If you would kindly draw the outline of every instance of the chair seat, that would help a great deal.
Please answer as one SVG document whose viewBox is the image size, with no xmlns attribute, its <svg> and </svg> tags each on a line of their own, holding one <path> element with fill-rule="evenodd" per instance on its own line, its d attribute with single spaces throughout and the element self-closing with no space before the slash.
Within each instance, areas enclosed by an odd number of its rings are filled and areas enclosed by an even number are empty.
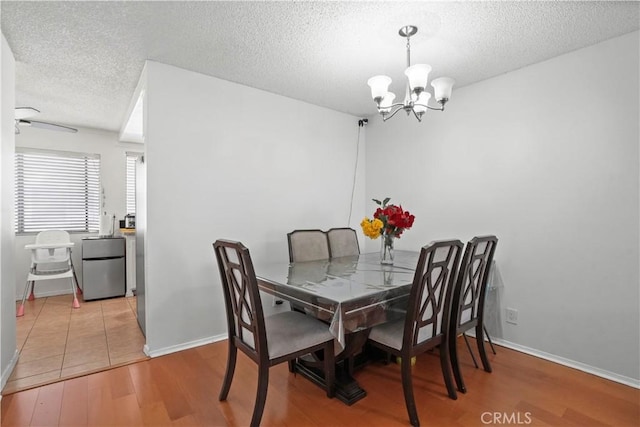
<svg viewBox="0 0 640 427">
<path fill-rule="evenodd" d="M 403 339 L 405 320 L 401 319 L 396 321 L 386 323 L 373 327 L 369 336 L 370 339 L 386 346 L 400 351 L 402 347 L 402 341 Z M 431 337 L 432 337 L 432 325 L 427 325 L 420 330 L 418 336 L 418 345 Z M 438 318 L 438 322 L 440 322 L 441 317 L 439 314 Z"/>
<path fill-rule="evenodd" d="M 282 356 L 293 353 L 301 349 L 312 347 L 323 343 L 333 338 L 326 324 L 302 313 L 294 311 L 289 311 L 276 314 L 265 318 L 266 329 L 269 357 L 269 359 L 275 359 Z"/>
<path fill-rule="evenodd" d="M 46 280 L 51 280 L 65 278 L 73 278 L 73 270 L 69 269 L 59 269 L 57 270 L 49 270 L 32 272 L 28 273 L 27 281 Z"/>
<path fill-rule="evenodd" d="M 404 325 L 405 321 L 402 319 L 396 321 L 384 323 L 373 327 L 370 332 L 369 339 L 399 351 L 402 347 Z"/>
</svg>

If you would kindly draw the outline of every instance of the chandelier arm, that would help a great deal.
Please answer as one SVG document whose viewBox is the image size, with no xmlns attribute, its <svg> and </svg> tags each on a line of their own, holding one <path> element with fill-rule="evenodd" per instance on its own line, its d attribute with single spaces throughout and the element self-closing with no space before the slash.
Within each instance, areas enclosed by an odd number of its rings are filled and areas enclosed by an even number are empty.
<svg viewBox="0 0 640 427">
<path fill-rule="evenodd" d="M 395 103 L 388 106 L 382 107 L 378 106 L 378 112 L 380 113 L 384 112 L 381 110 L 385 109 L 389 109 L 397 107 L 401 107 L 402 108 L 406 105 L 403 103 Z"/>
<path fill-rule="evenodd" d="M 396 108 L 389 114 L 382 114 L 383 122 L 389 119 L 390 119 L 400 111 L 404 109 L 404 104 L 394 104 L 394 105 Z"/>
<path fill-rule="evenodd" d="M 425 107 L 431 110 L 440 111 L 444 111 L 444 105 L 442 105 L 439 107 L 433 107 L 426 104 L 414 103 L 414 106 L 417 105 Z"/>
<path fill-rule="evenodd" d="M 415 117 L 418 121 L 419 122 L 421 122 L 421 115 L 420 115 L 412 108 L 411 110 L 413 113 Z"/>
</svg>

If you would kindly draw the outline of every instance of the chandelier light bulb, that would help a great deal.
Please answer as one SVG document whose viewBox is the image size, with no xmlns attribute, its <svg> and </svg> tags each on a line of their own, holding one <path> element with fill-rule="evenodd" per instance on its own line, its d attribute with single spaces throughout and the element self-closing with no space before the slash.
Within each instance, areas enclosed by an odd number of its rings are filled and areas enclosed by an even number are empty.
<svg viewBox="0 0 640 427">
<path fill-rule="evenodd" d="M 431 84 L 434 89 L 434 97 L 437 102 L 442 103 L 442 101 L 446 102 L 451 99 L 452 88 L 455 83 L 454 79 L 446 77 L 443 77 L 433 80 Z"/>
<path fill-rule="evenodd" d="M 392 104 L 395 99 L 395 94 L 390 92 L 387 92 L 384 96 L 380 104 L 380 111 L 384 113 L 386 113 L 390 112 Z"/>
<path fill-rule="evenodd" d="M 431 98 L 431 93 L 424 91 L 426 92 L 422 92 L 414 103 L 414 108 L 413 106 L 414 111 L 418 114 L 422 114 L 426 112 L 429 99 Z"/>
<path fill-rule="evenodd" d="M 392 81 L 388 76 L 380 75 L 370 78 L 367 82 L 371 89 L 372 98 L 378 103 L 384 98 L 388 91 L 388 88 Z"/>
<path fill-rule="evenodd" d="M 416 64 L 406 69 L 404 73 L 407 76 L 410 88 L 413 93 L 419 94 L 424 91 L 427 86 L 428 76 L 432 68 L 426 64 Z"/>
</svg>

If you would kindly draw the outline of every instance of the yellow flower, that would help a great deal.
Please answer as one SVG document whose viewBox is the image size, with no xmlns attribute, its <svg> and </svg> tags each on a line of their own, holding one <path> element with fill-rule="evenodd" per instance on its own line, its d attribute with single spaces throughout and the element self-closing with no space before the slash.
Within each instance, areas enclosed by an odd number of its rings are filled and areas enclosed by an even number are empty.
<svg viewBox="0 0 640 427">
<path fill-rule="evenodd" d="M 377 239 L 378 236 L 380 236 L 380 232 L 384 225 L 382 221 L 376 218 L 372 220 L 366 217 L 361 221 L 361 226 L 365 235 L 372 239 Z"/>
</svg>

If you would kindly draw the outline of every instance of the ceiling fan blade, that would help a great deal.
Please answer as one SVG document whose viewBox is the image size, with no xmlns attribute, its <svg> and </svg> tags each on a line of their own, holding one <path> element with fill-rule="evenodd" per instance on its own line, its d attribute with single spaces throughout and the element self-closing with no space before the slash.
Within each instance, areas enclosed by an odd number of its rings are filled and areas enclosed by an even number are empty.
<svg viewBox="0 0 640 427">
<path fill-rule="evenodd" d="M 19 120 L 29 118 L 27 117 L 32 117 L 40 113 L 40 111 L 32 107 L 16 107 L 15 110 L 15 119 Z"/>
<path fill-rule="evenodd" d="M 18 120 L 19 124 L 25 124 L 34 127 L 51 130 L 68 132 L 75 133 L 77 132 L 77 129 L 61 125 L 44 122 L 31 120 L 27 120 L 21 119 L 23 120 Z"/>
</svg>

